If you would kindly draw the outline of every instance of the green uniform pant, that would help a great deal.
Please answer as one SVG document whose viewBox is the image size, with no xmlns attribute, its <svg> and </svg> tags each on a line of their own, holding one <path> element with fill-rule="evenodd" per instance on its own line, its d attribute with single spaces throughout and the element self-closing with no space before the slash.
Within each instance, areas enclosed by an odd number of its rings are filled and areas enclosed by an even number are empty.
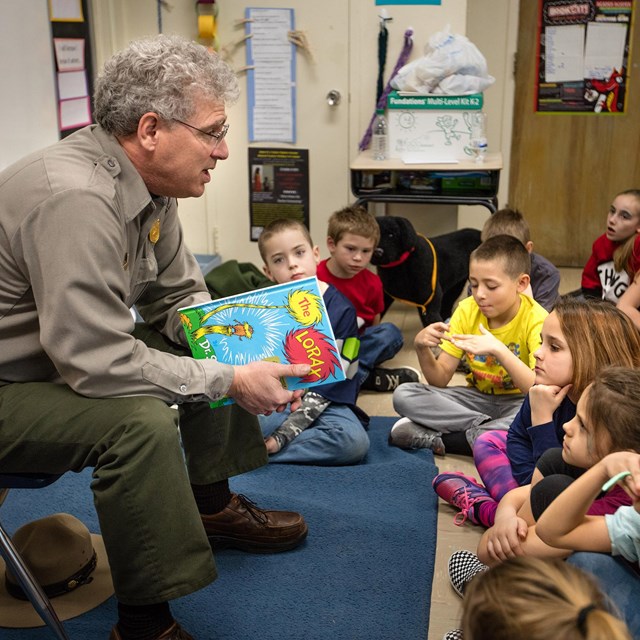
<svg viewBox="0 0 640 640">
<path fill-rule="evenodd" d="M 189 483 L 208 484 L 254 469 L 266 463 L 266 452 L 257 419 L 235 405 L 211 410 L 208 404 L 200 402 L 182 405 L 179 412 L 157 399 L 149 397 L 98 399 L 80 396 L 65 385 L 35 382 L 15 383 L 0 387 L 0 472 L 63 473 L 93 467 L 91 487 L 103 537 L 108 554 L 116 595 L 119 601 L 132 605 L 156 603 L 186 595 L 210 583 L 217 575 L 214 561 Z M 178 352 L 146 331 L 141 337 L 155 348 Z"/>
</svg>

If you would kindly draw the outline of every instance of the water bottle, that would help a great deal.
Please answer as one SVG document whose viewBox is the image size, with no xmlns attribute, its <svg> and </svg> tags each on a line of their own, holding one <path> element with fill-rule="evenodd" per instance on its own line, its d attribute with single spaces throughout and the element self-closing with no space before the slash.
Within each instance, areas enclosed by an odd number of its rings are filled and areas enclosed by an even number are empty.
<svg viewBox="0 0 640 640">
<path fill-rule="evenodd" d="M 383 109 L 376 109 L 376 117 L 374 120 L 372 131 L 372 151 L 374 160 L 385 160 L 387 157 L 387 125 Z"/>
<path fill-rule="evenodd" d="M 486 126 L 486 114 L 483 112 L 477 112 L 471 116 L 471 138 L 470 143 L 475 159 L 476 163 L 483 163 L 486 157 L 487 149 Z"/>
</svg>

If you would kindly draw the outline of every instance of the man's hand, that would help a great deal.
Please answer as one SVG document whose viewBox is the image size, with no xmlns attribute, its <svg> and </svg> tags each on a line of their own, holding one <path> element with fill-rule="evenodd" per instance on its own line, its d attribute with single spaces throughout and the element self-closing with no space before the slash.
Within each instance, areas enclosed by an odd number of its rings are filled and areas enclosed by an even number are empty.
<svg viewBox="0 0 640 640">
<path fill-rule="evenodd" d="M 226 395 L 232 398 L 243 408 L 253 414 L 264 414 L 268 415 L 274 411 L 282 412 L 289 403 L 294 412 L 300 405 L 300 399 L 304 390 L 289 391 L 282 386 L 281 377 L 302 377 L 309 373 L 311 366 L 302 364 L 296 365 L 288 365 L 262 361 L 257 361 L 248 364 L 234 367 L 234 377 Z"/>
</svg>

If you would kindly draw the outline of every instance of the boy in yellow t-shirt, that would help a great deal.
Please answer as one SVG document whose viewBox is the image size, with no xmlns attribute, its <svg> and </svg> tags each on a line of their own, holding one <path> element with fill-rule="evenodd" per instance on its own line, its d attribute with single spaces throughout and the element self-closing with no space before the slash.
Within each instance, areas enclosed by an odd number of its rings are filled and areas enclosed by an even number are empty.
<svg viewBox="0 0 640 640">
<path fill-rule="evenodd" d="M 548 311 L 524 293 L 529 284 L 530 256 L 520 241 L 513 236 L 497 235 L 487 240 L 471 254 L 469 272 L 472 296 L 461 301 L 448 324 L 444 322 L 433 323 L 419 332 L 414 342 L 422 372 L 428 384 L 408 383 L 399 386 L 393 394 L 394 409 L 403 417 L 393 425 L 389 438 L 390 444 L 404 448 L 429 448 L 441 456 L 448 452 L 470 455 L 473 442 L 482 431 L 508 428 L 534 381 L 534 353 L 540 345 L 540 330 Z M 461 358 L 466 354 L 471 372 L 466 377 L 468 387 L 447 387 Z M 435 357 L 432 348 L 439 346 L 443 351 Z"/>
</svg>

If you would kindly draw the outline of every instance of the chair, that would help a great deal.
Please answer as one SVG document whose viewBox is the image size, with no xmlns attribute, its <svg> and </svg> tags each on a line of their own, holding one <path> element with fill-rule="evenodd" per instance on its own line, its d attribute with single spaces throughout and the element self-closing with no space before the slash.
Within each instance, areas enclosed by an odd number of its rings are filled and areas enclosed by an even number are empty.
<svg viewBox="0 0 640 640">
<path fill-rule="evenodd" d="M 59 640 L 70 640 L 49 599 L 30 571 L 17 551 L 10 537 L 3 528 L 0 521 L 0 555 L 19 583 L 35 609 L 42 619 Z M 3 502 L 9 489 L 20 488 L 28 488 L 35 489 L 44 487 L 56 481 L 61 476 L 57 475 L 21 474 L 6 474 L 0 473 L 0 507 Z"/>
</svg>

